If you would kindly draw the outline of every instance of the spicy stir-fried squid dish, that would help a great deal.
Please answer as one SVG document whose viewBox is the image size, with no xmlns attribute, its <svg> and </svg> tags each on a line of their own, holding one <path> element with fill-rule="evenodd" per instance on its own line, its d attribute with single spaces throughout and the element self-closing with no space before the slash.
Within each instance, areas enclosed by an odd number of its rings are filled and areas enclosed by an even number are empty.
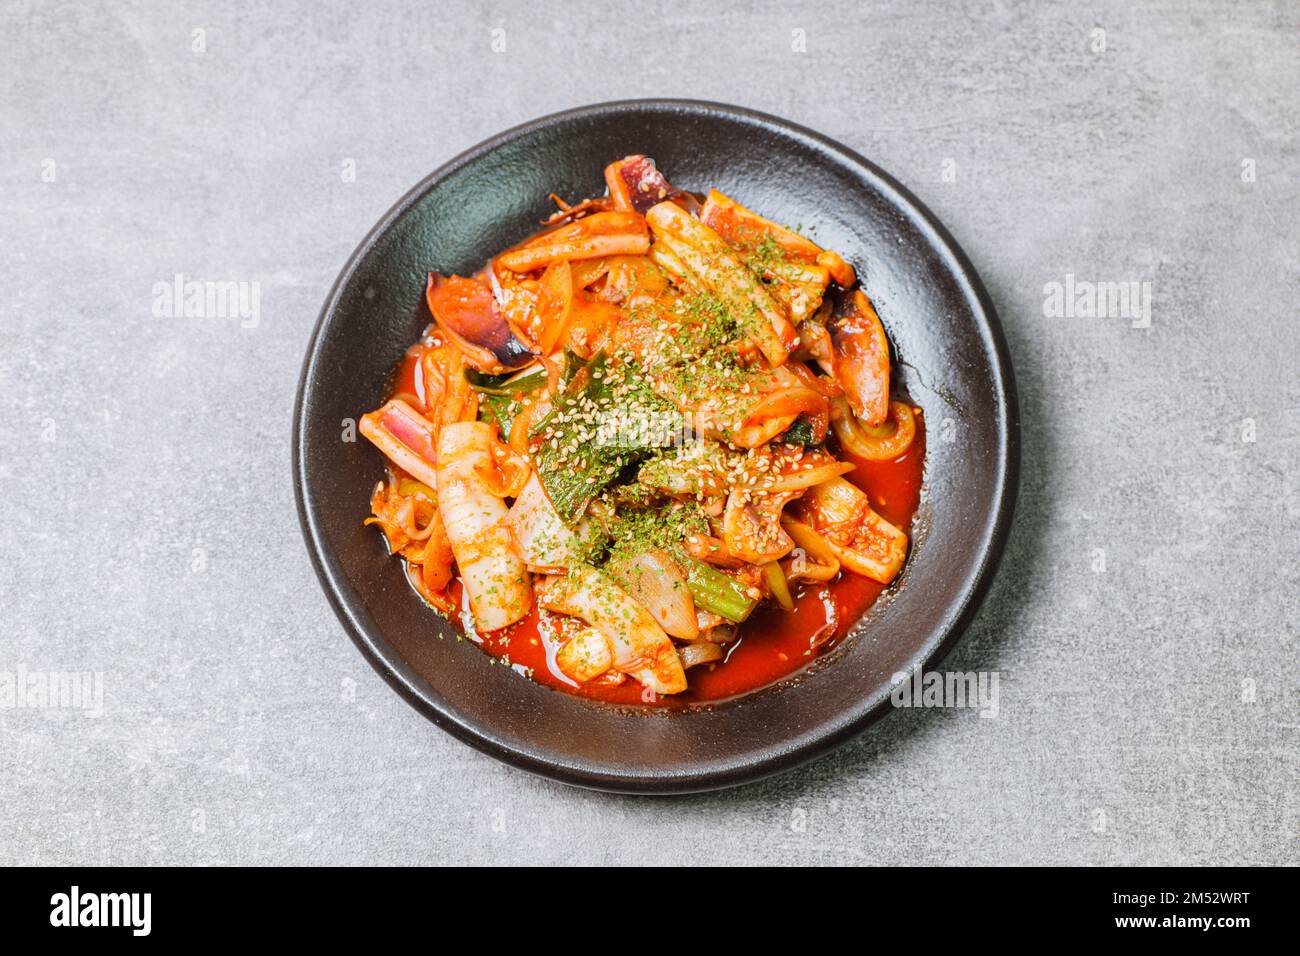
<svg viewBox="0 0 1300 956">
<path fill-rule="evenodd" d="M 373 491 L 371 516 L 420 596 L 501 661 L 540 682 L 591 697 L 625 703 L 716 699 L 762 686 L 801 667 L 840 638 L 902 568 L 921 481 L 923 433 L 919 410 L 890 396 L 890 345 L 874 308 L 843 257 L 713 191 L 703 197 L 672 187 L 648 157 L 633 154 L 606 167 L 608 195 L 558 207 L 537 235 L 496 255 L 474 276 L 429 274 L 426 296 L 433 323 L 401 361 L 390 401 L 361 419 L 361 431 L 388 459 L 388 477 Z"/>
</svg>

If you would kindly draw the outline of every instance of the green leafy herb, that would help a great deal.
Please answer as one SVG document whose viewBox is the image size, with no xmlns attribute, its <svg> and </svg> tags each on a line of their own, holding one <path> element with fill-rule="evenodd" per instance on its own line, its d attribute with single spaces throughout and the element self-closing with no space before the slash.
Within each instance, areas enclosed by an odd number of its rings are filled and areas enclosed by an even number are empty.
<svg viewBox="0 0 1300 956">
<path fill-rule="evenodd" d="M 502 375 L 488 375 L 469 368 L 465 368 L 465 375 L 471 387 L 477 392 L 483 395 L 514 396 L 531 393 L 546 384 L 545 370 L 538 366 L 522 374 Z"/>
<path fill-rule="evenodd" d="M 805 417 L 801 416 L 782 434 L 778 437 L 776 441 L 791 445 L 796 445 L 806 448 L 815 447 L 819 444 L 815 439 L 812 424 Z"/>
<path fill-rule="evenodd" d="M 755 275 L 761 279 L 776 267 L 787 262 L 789 258 L 787 251 L 770 235 L 765 234 L 750 248 L 745 258 L 745 263 Z"/>
<path fill-rule="evenodd" d="M 600 352 L 591 361 L 577 368 L 554 402 L 550 411 L 530 432 L 534 461 L 540 479 L 557 512 L 567 523 L 575 522 L 596 495 L 620 477 L 623 469 L 674 438 L 673 424 L 681 422 L 677 411 L 657 397 L 630 365 L 611 366 Z"/>
<path fill-rule="evenodd" d="M 509 441 L 514 419 L 520 408 L 519 400 L 508 396 L 482 392 L 480 404 L 480 413 L 484 420 L 496 423 L 503 441 Z"/>
<path fill-rule="evenodd" d="M 680 551 L 681 541 L 693 534 L 706 534 L 710 531 L 708 522 L 698 505 L 692 502 L 683 502 L 660 508 L 623 508 L 604 525 L 609 541 L 609 556 L 611 560 L 626 557 L 633 557 L 651 551 L 666 551 L 673 555 Z"/>
</svg>

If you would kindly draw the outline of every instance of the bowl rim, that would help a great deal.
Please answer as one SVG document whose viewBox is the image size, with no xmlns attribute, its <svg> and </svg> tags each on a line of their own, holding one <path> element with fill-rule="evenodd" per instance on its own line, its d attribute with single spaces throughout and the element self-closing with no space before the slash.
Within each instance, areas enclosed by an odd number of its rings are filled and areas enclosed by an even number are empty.
<svg viewBox="0 0 1300 956">
<path fill-rule="evenodd" d="M 683 774 L 664 767 L 610 774 L 569 766 L 522 749 L 459 720 L 424 692 L 425 679 L 380 635 L 373 635 L 353 613 L 342 585 L 345 575 L 328 546 L 307 499 L 308 476 L 304 452 L 306 399 L 326 331 L 336 313 L 342 292 L 374 245 L 437 184 L 506 143 L 560 122 L 607 117 L 613 114 L 651 112 L 734 119 L 802 141 L 861 173 L 896 206 L 911 212 L 948 259 L 978 306 L 977 323 L 991 347 L 988 354 L 995 391 L 993 404 L 1002 422 L 992 516 L 985 542 L 964 589 L 945 603 L 959 611 L 935 631 L 909 661 L 912 669 L 931 670 L 961 639 L 988 591 L 1010 534 L 1019 484 L 1020 454 L 1020 418 L 1016 386 L 1005 336 L 992 301 L 964 251 L 933 213 L 897 180 L 852 149 L 816 131 L 768 113 L 714 101 L 679 98 L 646 98 L 605 101 L 548 114 L 509 128 L 465 150 L 423 177 L 390 207 L 353 250 L 328 292 L 309 338 L 295 394 L 291 446 L 295 504 L 309 559 L 336 617 L 371 667 L 417 711 L 460 741 L 513 767 L 570 785 L 609 792 L 679 794 L 720 789 L 759 780 L 812 761 L 853 738 L 893 710 L 887 694 L 873 706 L 846 719 L 827 718 L 791 744 L 744 763 Z M 689 719 L 689 710 L 668 719 Z"/>
</svg>

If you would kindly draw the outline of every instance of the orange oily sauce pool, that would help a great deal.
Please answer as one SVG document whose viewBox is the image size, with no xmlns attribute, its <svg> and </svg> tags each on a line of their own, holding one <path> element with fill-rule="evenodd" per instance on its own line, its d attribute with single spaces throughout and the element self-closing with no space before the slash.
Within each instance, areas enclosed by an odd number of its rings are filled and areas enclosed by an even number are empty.
<svg viewBox="0 0 1300 956">
<path fill-rule="evenodd" d="M 797 672 L 836 645 L 885 590 L 885 586 L 857 574 L 841 571 L 833 581 L 798 585 L 794 591 L 794 610 L 788 612 L 767 600 L 738 628 L 738 639 L 726 647 L 727 656 L 722 660 L 688 669 L 688 689 L 680 694 L 652 698 L 637 680 L 627 677 L 617 684 L 602 678 L 579 685 L 562 673 L 555 663 L 556 652 L 567 637 L 568 621 L 535 605 L 526 618 L 500 631 L 469 635 L 486 652 L 537 683 L 576 695 L 622 705 L 676 706 L 720 700 L 758 689 Z M 905 453 L 892 461 L 874 462 L 857 458 L 831 443 L 836 457 L 855 464 L 855 470 L 845 476 L 866 493 L 874 510 L 911 537 L 911 525 L 919 503 L 925 451 L 924 417 L 917 408 L 915 439 Z M 416 408 L 424 408 L 416 347 L 399 363 L 392 397 L 414 396 Z M 460 581 L 455 578 L 448 592 L 463 612 L 462 617 L 470 620 Z M 452 623 L 463 630 L 461 620 Z"/>
</svg>

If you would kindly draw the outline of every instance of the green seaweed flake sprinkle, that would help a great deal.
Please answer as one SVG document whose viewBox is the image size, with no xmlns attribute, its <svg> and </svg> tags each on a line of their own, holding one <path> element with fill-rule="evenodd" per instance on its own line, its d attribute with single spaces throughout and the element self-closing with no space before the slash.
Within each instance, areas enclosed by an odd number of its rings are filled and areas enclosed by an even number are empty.
<svg viewBox="0 0 1300 956">
<path fill-rule="evenodd" d="M 765 235 L 750 248 L 744 258 L 745 264 L 755 275 L 761 279 L 776 266 L 789 262 L 789 254 L 771 235 Z"/>
<path fill-rule="evenodd" d="M 666 508 L 620 510 L 605 527 L 609 538 L 608 560 L 613 561 L 657 550 L 676 552 L 682 541 L 694 534 L 706 534 L 710 531 L 708 521 L 701 509 L 693 503 L 676 502 Z"/>
</svg>

